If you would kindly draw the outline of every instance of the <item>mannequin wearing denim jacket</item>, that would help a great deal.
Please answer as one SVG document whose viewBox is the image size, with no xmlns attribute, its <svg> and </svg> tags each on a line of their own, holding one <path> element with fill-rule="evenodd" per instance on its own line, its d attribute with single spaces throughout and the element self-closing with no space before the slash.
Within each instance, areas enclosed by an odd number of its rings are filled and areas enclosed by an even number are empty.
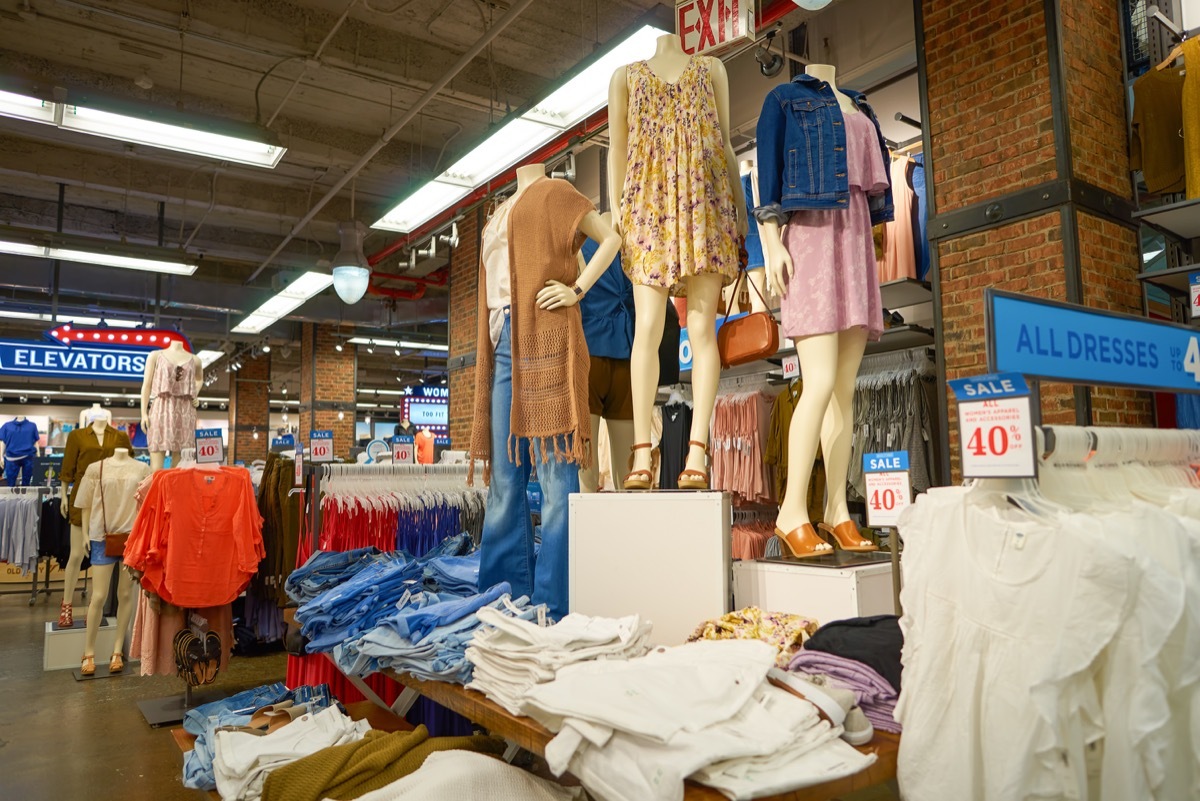
<svg viewBox="0 0 1200 801">
<path fill-rule="evenodd" d="M 788 434 L 788 483 L 774 530 L 784 552 L 800 559 L 828 554 L 832 547 L 817 535 L 809 520 L 807 490 L 818 444 L 824 456 L 828 485 L 823 528 L 843 549 L 857 551 L 876 550 L 875 546 L 862 539 L 848 512 L 846 481 L 852 451 L 854 383 L 872 326 L 861 323 L 878 314 L 878 287 L 869 225 L 892 217 L 890 188 L 886 182 L 886 153 L 874 114 L 861 95 L 837 90 L 834 66 L 809 65 L 807 74 L 774 89 L 766 100 L 757 126 L 760 204 L 755 215 L 761 224 L 768 286 L 782 297 L 794 276 L 794 260 L 779 230 L 793 213 L 806 216 L 791 224 L 801 227 L 789 232 L 790 242 L 818 235 L 811 231 L 841 230 L 835 238 L 823 240 L 833 265 L 841 267 L 844 259 L 858 260 L 853 245 L 864 236 L 871 256 L 862 266 L 870 275 L 866 288 L 874 297 L 849 299 L 860 314 L 839 313 L 820 323 L 841 326 L 844 330 L 818 330 L 798 335 L 792 332 L 805 385 Z M 850 165 L 862 170 L 863 157 L 851 163 L 848 151 L 859 147 L 864 135 L 857 114 L 866 114 L 873 125 L 881 151 L 875 184 L 851 187 Z M 827 289 L 829 297 L 813 301 L 845 310 L 844 287 L 856 287 L 839 272 Z M 804 287 L 811 293 L 813 279 L 826 280 L 824 272 L 809 272 Z M 873 335 L 883 328 L 881 318 Z M 785 333 L 790 326 L 785 313 Z M 882 186 L 887 190 L 871 197 Z"/>
</svg>

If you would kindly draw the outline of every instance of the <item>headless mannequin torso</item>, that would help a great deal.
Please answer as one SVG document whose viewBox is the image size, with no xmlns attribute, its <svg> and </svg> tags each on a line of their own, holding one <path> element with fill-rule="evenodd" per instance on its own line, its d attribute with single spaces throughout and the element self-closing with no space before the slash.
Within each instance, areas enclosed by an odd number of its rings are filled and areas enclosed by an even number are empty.
<svg viewBox="0 0 1200 801">
<path fill-rule="evenodd" d="M 659 287 L 635 284 L 633 290 L 636 315 L 634 343 L 631 360 L 631 377 L 634 412 L 634 439 L 638 444 L 633 452 L 632 479 L 640 475 L 652 479 L 650 443 L 654 400 L 657 393 L 659 368 L 658 351 L 664 328 L 668 290 Z M 721 367 L 714 328 L 723 280 L 721 275 L 706 274 L 687 277 L 687 325 L 693 352 L 692 377 L 695 407 L 690 439 L 706 445 Z M 615 70 L 609 89 L 609 120 L 610 146 L 608 164 L 610 209 L 619 210 L 628 171 L 629 107 L 628 68 L 624 66 Z M 730 143 L 728 78 L 722 61 L 709 58 L 708 64 L 738 221 L 738 234 L 746 234 L 745 201 L 738 176 L 737 162 Z M 693 58 L 682 50 L 678 36 L 670 34 L 658 37 L 656 53 L 646 61 L 651 71 L 665 83 L 677 83 Z M 706 447 L 691 445 L 685 470 L 707 476 Z"/>
<path fill-rule="evenodd" d="M 203 386 L 203 367 L 199 358 L 185 350 L 181 342 L 176 338 L 167 348 L 152 352 L 147 359 L 140 399 L 141 427 L 149 432 L 149 408 L 153 379 L 159 359 L 164 359 L 176 366 L 184 366 L 190 363 L 195 371 L 196 385 Z M 163 469 L 167 451 L 151 451 L 151 466 L 153 470 Z M 200 400 L 193 397 L 192 405 L 197 408 Z"/>
<path fill-rule="evenodd" d="M 783 554 L 817 555 L 831 551 L 830 545 L 818 539 L 809 522 L 807 492 L 818 445 L 822 448 L 828 484 L 824 515 L 826 526 L 838 528 L 837 538 L 841 544 L 862 547 L 862 540 L 851 522 L 847 502 L 847 477 L 852 448 L 854 383 L 867 343 L 868 334 L 865 329 L 856 327 L 846 330 L 797 338 L 794 342 L 804 383 L 802 395 L 792 419 L 788 437 L 789 469 L 785 494 L 776 523 L 776 534 L 783 542 Z M 782 239 L 780 227 L 776 221 L 760 224 L 763 241 L 767 283 L 773 293 L 782 296 L 795 267 Z M 861 113 L 852 99 L 837 89 L 835 67 L 828 65 L 811 64 L 805 72 L 830 85 L 844 115 Z"/>
</svg>

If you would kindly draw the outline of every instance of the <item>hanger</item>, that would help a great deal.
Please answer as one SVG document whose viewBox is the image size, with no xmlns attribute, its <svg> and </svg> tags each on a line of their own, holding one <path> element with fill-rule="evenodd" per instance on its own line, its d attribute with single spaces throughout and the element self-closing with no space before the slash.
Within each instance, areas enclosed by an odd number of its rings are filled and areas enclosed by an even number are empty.
<svg viewBox="0 0 1200 801">
<path fill-rule="evenodd" d="M 1177 44 L 1171 51 L 1165 59 L 1155 67 L 1155 71 L 1162 71 L 1183 56 L 1182 44 Z"/>
</svg>

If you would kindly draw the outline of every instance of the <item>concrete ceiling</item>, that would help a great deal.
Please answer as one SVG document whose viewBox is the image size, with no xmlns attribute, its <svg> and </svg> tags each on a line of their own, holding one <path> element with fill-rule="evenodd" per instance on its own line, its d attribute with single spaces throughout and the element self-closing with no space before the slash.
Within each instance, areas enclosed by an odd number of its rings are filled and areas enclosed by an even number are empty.
<svg viewBox="0 0 1200 801">
<path fill-rule="evenodd" d="M 413 185 L 437 173 L 482 138 L 508 113 L 548 93 L 570 69 L 657 4 L 657 0 L 536 0 L 426 106 L 248 287 L 244 282 L 313 206 L 379 138 L 509 7 L 503 0 L 0 0 L 0 87 L 45 93 L 64 87 L 70 100 L 97 96 L 267 127 L 289 151 L 274 171 L 235 165 L 0 118 L 0 224 L 53 230 L 61 210 L 64 231 L 138 243 L 184 245 L 204 261 L 193 278 L 164 278 L 161 289 L 153 277 L 104 268 L 62 267 L 58 299 L 61 307 L 176 319 L 200 346 L 225 339 L 229 324 L 271 295 L 281 276 L 309 269 L 338 250 L 336 224 L 345 219 L 373 222 Z M 400 320 L 411 330 L 445 333 L 446 291 L 432 286 L 422 301 L 389 303 L 372 297 L 350 308 L 329 293 L 302 308 L 302 316 L 381 332 Z M 0 308 L 47 309 L 54 299 L 51 265 L 0 256 Z M 391 234 L 370 234 L 368 254 L 392 242 Z M 2 321 L 0 336 L 13 334 L 14 322 Z M 289 339 L 292 328 L 284 324 L 272 332 Z M 380 387 L 385 375 L 365 377 Z"/>
</svg>

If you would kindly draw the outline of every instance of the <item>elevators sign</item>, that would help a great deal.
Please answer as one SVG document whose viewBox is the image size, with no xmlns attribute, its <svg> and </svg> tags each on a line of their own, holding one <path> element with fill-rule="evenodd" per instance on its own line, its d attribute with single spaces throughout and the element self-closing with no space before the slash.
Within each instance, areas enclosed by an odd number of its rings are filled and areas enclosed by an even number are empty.
<svg viewBox="0 0 1200 801">
<path fill-rule="evenodd" d="M 740 45 L 752 42 L 755 34 L 755 0 L 678 0 L 676 4 L 676 28 L 683 50 L 690 54 L 719 55 Z"/>
</svg>

